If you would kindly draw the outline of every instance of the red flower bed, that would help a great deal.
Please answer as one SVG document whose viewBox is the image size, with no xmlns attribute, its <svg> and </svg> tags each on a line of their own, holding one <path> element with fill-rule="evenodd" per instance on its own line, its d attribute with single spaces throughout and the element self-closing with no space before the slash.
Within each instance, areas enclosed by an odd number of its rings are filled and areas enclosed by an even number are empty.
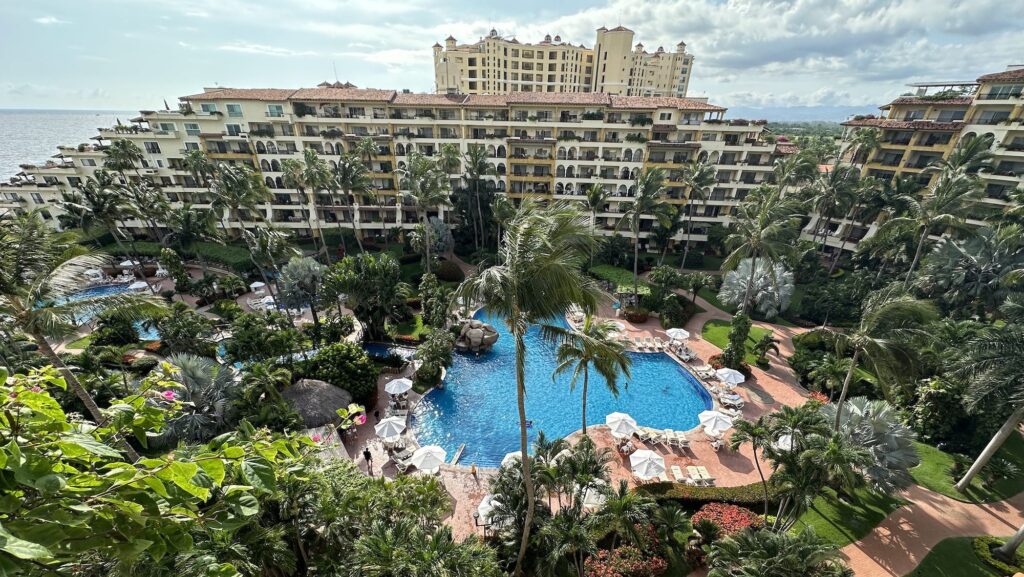
<svg viewBox="0 0 1024 577">
<path fill-rule="evenodd" d="M 162 348 L 162 343 L 159 339 L 155 341 L 151 341 L 144 344 L 143 347 L 146 350 L 150 352 L 157 352 Z"/>
<path fill-rule="evenodd" d="M 595 555 L 587 559 L 585 563 L 585 577 L 659 577 L 667 571 L 667 562 L 659 557 L 646 557 L 639 549 L 629 546 L 623 546 L 611 551 L 601 550 Z"/>
<path fill-rule="evenodd" d="M 809 393 L 809 398 L 814 401 L 816 401 L 822 404 L 828 404 L 829 400 L 828 396 L 823 393 L 819 391 L 813 391 Z"/>
<path fill-rule="evenodd" d="M 721 529 L 724 535 L 729 535 L 737 533 L 748 527 L 761 527 L 763 523 L 763 518 L 749 509 L 735 505 L 723 503 L 708 503 L 692 516 L 691 522 L 695 524 L 702 520 L 709 520 Z"/>
</svg>

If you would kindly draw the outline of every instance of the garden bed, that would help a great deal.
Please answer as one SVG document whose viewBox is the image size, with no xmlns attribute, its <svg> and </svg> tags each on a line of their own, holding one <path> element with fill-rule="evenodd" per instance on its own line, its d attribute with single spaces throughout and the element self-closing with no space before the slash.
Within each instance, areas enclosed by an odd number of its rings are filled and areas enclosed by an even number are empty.
<svg viewBox="0 0 1024 577">
<path fill-rule="evenodd" d="M 922 463 L 910 471 L 916 483 L 930 490 L 960 501 L 969 502 L 986 503 L 1004 500 L 1024 491 L 1024 438 L 1019 434 L 1013 434 L 1000 449 L 994 458 L 1007 460 L 1016 465 L 1022 472 L 1015 477 L 996 481 L 989 486 L 984 485 L 981 475 L 976 476 L 965 493 L 960 493 L 954 486 L 956 481 L 951 472 L 955 463 L 953 455 L 931 446 L 921 443 L 916 444 Z"/>
<path fill-rule="evenodd" d="M 716 346 L 724 351 L 728 344 L 728 337 L 731 325 L 729 321 L 714 319 L 706 322 L 701 331 L 702 337 L 707 341 Z M 745 346 L 746 351 L 745 360 L 749 365 L 755 365 L 757 358 L 755 354 L 751 352 L 751 348 L 765 335 L 772 331 L 756 326 L 752 326 L 749 333 Z"/>
</svg>

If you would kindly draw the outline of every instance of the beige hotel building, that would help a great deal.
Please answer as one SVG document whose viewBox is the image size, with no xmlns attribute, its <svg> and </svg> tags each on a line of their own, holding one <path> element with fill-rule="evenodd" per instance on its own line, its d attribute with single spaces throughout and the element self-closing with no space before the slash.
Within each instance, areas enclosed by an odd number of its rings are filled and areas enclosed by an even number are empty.
<svg viewBox="0 0 1024 577">
<path fill-rule="evenodd" d="M 610 30 L 603 27 L 597 30 L 593 49 L 563 41 L 560 36 L 547 35 L 537 44 L 522 43 L 516 39 L 503 37 L 493 28 L 487 36 L 471 44 L 459 44 L 455 37 L 448 36 L 443 47 L 439 42 L 433 46 L 436 91 L 440 93 L 481 94 L 506 94 L 520 92 L 585 93 L 596 92 L 628 96 L 686 96 L 693 64 L 693 56 L 686 52 L 686 44 L 680 41 L 670 53 L 660 46 L 653 52 L 645 51 L 642 43 L 633 44 L 634 32 L 626 27 L 619 26 Z"/>
</svg>

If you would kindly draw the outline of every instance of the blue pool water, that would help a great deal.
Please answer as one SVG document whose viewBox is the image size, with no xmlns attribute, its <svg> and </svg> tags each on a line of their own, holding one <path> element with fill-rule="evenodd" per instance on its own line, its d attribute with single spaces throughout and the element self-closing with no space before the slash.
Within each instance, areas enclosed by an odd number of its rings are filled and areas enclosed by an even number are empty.
<svg viewBox="0 0 1024 577">
<path fill-rule="evenodd" d="M 87 299 L 92 298 L 124 293 L 128 292 L 128 285 L 120 284 L 114 284 L 110 285 L 101 285 L 87 288 L 69 295 L 61 302 L 75 302 Z M 136 321 L 134 325 L 141 341 L 155 340 L 159 340 L 160 336 L 155 326 L 148 326 L 141 321 Z M 76 319 L 79 325 L 85 324 L 93 320 L 100 311 L 97 309 L 82 312 Z"/>
<path fill-rule="evenodd" d="M 459 462 L 464 465 L 497 466 L 505 454 L 518 449 L 518 419 L 514 373 L 514 342 L 500 318 L 479 312 L 476 317 L 495 326 L 500 334 L 497 344 L 489 353 L 478 355 L 457 353 L 444 381 L 444 388 L 429 392 L 415 410 L 413 427 L 420 443 L 441 445 L 451 457 L 463 442 L 466 447 Z M 603 424 L 607 414 L 617 411 L 628 413 L 641 425 L 662 429 L 688 430 L 698 426 L 697 414 L 712 407 L 711 397 L 689 372 L 664 353 L 629 353 L 632 360 L 632 380 L 619 379 L 619 398 L 613 397 L 602 378 L 592 373 L 588 393 L 588 425 Z M 527 333 L 526 412 L 532 423 L 529 432 L 531 442 L 540 430 L 552 438 L 564 437 L 581 428 L 581 381 L 573 392 L 569 390 L 569 376 L 565 375 L 552 382 L 551 374 L 556 365 L 556 346 L 542 339 L 535 326 Z"/>
<path fill-rule="evenodd" d="M 404 359 L 408 360 L 412 358 L 416 351 L 415 349 L 406 347 L 392 345 L 387 343 L 370 342 L 366 342 L 362 344 L 363 349 L 371 356 L 378 357 L 385 357 L 394 354 Z"/>
</svg>

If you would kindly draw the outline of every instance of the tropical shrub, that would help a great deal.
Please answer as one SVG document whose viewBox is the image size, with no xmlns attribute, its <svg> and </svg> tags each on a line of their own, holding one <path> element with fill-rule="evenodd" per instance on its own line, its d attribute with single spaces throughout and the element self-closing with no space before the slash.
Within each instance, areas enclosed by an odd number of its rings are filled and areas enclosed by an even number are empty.
<svg viewBox="0 0 1024 577">
<path fill-rule="evenodd" d="M 131 372 L 137 375 L 145 375 L 155 368 L 159 363 L 158 359 L 150 356 L 141 356 L 132 360 L 128 368 Z"/>
<path fill-rule="evenodd" d="M 423 324 L 442 329 L 448 322 L 450 318 L 450 310 L 453 300 L 453 291 L 439 282 L 439 276 L 429 273 L 423 275 L 419 287 Z"/>
<path fill-rule="evenodd" d="M 227 359 L 233 362 L 248 362 L 276 358 L 297 352 L 302 347 L 305 340 L 301 333 L 293 327 L 289 318 L 281 313 L 271 312 L 266 314 L 244 313 L 235 318 L 231 324 L 232 337 L 224 342 Z"/>
<path fill-rule="evenodd" d="M 209 358 L 183 353 L 169 356 L 168 361 L 175 369 L 170 378 L 179 385 L 166 388 L 163 393 L 166 397 L 182 403 L 180 411 L 168 419 L 167 427 L 162 436 L 165 445 L 174 445 L 180 442 L 192 443 L 208 441 L 218 434 L 227 430 L 235 424 L 231 403 L 240 395 L 241 389 L 232 369 Z"/>
<path fill-rule="evenodd" d="M 756 483 L 733 487 L 698 487 L 680 483 L 649 483 L 639 486 L 636 491 L 654 498 L 660 503 L 674 502 L 687 509 L 694 510 L 705 504 L 715 502 L 730 503 L 759 509 L 763 507 L 764 494 L 762 483 Z M 773 502 L 777 499 L 779 490 L 775 485 L 769 484 L 769 501 Z"/>
<path fill-rule="evenodd" d="M 738 575 L 764 575 L 764 568 L 770 567 L 772 577 L 837 577 L 851 574 L 844 564 L 838 551 L 833 544 L 817 536 L 812 529 L 808 528 L 798 533 L 748 529 L 712 543 L 708 557 L 709 577 L 730 577 Z"/>
<path fill-rule="evenodd" d="M 421 366 L 416 372 L 414 381 L 418 390 L 425 390 L 438 384 L 441 376 L 441 369 L 450 366 L 452 361 L 452 353 L 456 339 L 450 331 L 433 331 L 427 336 L 425 342 L 417 349 L 416 358 L 422 362 Z"/>
<path fill-rule="evenodd" d="M 723 503 L 707 503 L 691 517 L 691 522 L 695 524 L 703 520 L 712 521 L 727 537 L 748 528 L 759 528 L 763 526 L 763 518 L 749 509 L 738 505 Z"/>
<path fill-rule="evenodd" d="M 210 310 L 215 314 L 226 320 L 231 321 L 244 312 L 242 308 L 238 305 L 236 301 L 229 299 L 220 299 L 213 304 Z"/>
<path fill-rule="evenodd" d="M 788 309 L 794 289 L 793 275 L 780 263 L 772 263 L 766 259 L 758 259 L 756 271 L 751 270 L 752 259 L 743 259 L 735 269 L 726 273 L 718 295 L 719 301 L 726 304 L 741 307 L 746 296 L 749 279 L 753 274 L 753 283 L 751 290 L 753 297 L 753 309 L 768 319 L 773 319 L 781 312 Z"/>
<path fill-rule="evenodd" d="M 91 344 L 98 346 L 123 346 L 138 343 L 140 339 L 132 321 L 127 317 L 109 312 L 101 312 L 97 319 L 97 327 L 92 336 Z"/>
<path fill-rule="evenodd" d="M 732 318 L 730 329 L 728 336 L 728 343 L 721 356 L 721 362 L 726 367 L 740 370 L 745 367 L 746 343 L 752 324 L 749 318 L 744 314 L 738 313 Z"/>
<path fill-rule="evenodd" d="M 586 577 L 658 577 L 664 574 L 668 569 L 667 562 L 659 557 L 647 555 L 638 548 L 630 546 L 622 546 L 610 551 L 603 549 L 587 559 L 584 566 Z"/>
<path fill-rule="evenodd" d="M 463 271 L 454 261 L 444 260 L 439 262 L 433 271 L 438 280 L 445 282 L 462 282 L 465 278 L 465 274 Z"/>
<path fill-rule="evenodd" d="M 310 378 L 324 381 L 348 391 L 357 402 L 370 400 L 376 392 L 379 371 L 361 346 L 350 342 L 341 342 L 322 347 L 311 359 L 295 362 L 292 375 L 296 379 Z"/>
<path fill-rule="evenodd" d="M 210 340 L 214 333 L 213 324 L 204 316 L 195 312 L 184 303 L 176 302 L 172 306 L 169 312 L 156 322 L 164 349 L 169 353 L 186 353 L 211 358 L 216 356 L 216 345 Z"/>
<path fill-rule="evenodd" d="M 662 328 L 666 329 L 677 327 L 684 327 L 696 312 L 696 306 L 689 300 L 677 295 L 669 295 L 662 301 L 662 305 L 660 311 L 660 320 Z"/>
<path fill-rule="evenodd" d="M 630 306 L 625 308 L 624 308 L 622 313 L 624 318 L 631 323 L 643 323 L 647 321 L 651 312 L 644 307 L 634 306 Z"/>
<path fill-rule="evenodd" d="M 336 263 L 327 271 L 325 281 L 328 292 L 337 295 L 345 295 L 349 306 L 358 320 L 362 323 L 368 339 L 373 340 L 382 340 L 386 335 L 386 325 L 388 321 L 396 322 L 407 318 L 408 310 L 405 300 L 409 293 L 409 286 L 401 281 L 401 270 L 397 261 L 388 252 L 377 255 L 364 253 L 354 256 L 349 256 Z"/>
<path fill-rule="evenodd" d="M 600 263 L 614 267 L 619 267 L 632 268 L 632 246 L 629 240 L 624 237 L 620 234 L 616 233 L 615 235 L 605 238 L 595 256 L 595 260 Z"/>
<path fill-rule="evenodd" d="M 915 433 L 904 424 L 896 409 L 884 400 L 870 400 L 864 397 L 847 398 L 839 430 L 855 445 L 866 448 L 873 458 L 873 463 L 864 468 L 863 473 L 872 489 L 881 493 L 890 494 L 908 487 L 913 481 L 909 471 L 920 463 L 915 444 Z M 826 403 L 820 409 L 830 423 L 835 419 L 836 405 Z"/>
<path fill-rule="evenodd" d="M 333 315 L 323 323 L 321 327 L 321 337 L 324 342 L 338 342 L 343 340 L 354 331 L 355 325 L 355 319 L 349 315 Z"/>
<path fill-rule="evenodd" d="M 1013 575 L 1024 571 L 1024 555 L 1018 552 L 1015 556 L 1015 563 L 1011 564 L 994 557 L 993 550 L 1003 545 L 1005 540 L 990 536 L 983 537 L 978 537 L 972 540 L 972 547 L 976 556 L 983 562 L 996 570 L 1002 575 Z"/>
<path fill-rule="evenodd" d="M 180 256 L 173 249 L 167 248 L 163 248 L 159 255 L 160 262 L 168 272 L 169 276 L 175 283 L 175 289 L 179 292 L 187 293 L 191 291 L 192 280 Z"/>
</svg>

